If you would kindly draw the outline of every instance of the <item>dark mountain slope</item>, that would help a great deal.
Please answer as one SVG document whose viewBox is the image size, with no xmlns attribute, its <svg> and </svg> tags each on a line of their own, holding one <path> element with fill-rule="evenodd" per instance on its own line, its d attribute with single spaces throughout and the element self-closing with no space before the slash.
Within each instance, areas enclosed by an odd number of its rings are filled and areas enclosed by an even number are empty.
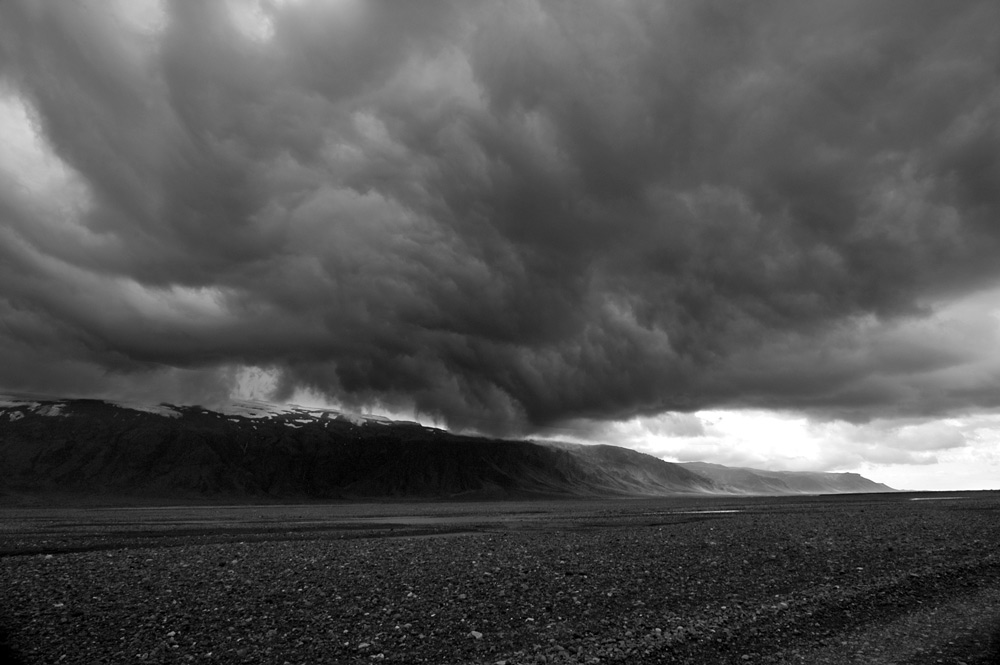
<svg viewBox="0 0 1000 665">
<path fill-rule="evenodd" d="M 225 414 L 194 407 L 125 407 L 94 400 L 37 401 L 26 403 L 0 402 L 0 489 L 27 492 L 103 493 L 112 495 L 301 498 L 426 497 L 496 497 L 538 495 L 654 495 L 719 491 L 713 482 L 678 466 L 631 450 L 607 446 L 546 445 L 528 441 L 510 441 L 460 436 L 414 424 L 365 419 L 327 411 L 296 409 L 255 413 L 252 409 Z"/>
</svg>

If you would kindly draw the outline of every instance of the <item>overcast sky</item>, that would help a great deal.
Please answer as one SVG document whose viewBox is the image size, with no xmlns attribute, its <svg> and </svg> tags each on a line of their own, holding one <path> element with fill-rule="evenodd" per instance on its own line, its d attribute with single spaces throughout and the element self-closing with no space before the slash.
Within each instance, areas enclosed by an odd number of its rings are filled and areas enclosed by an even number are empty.
<svg viewBox="0 0 1000 665">
<path fill-rule="evenodd" d="M 218 2 L 150 0 L 4 1 L 0 4 L 0 389 L 206 404 L 236 396 L 321 401 L 356 409 L 408 413 L 454 427 L 510 436 L 546 436 L 618 443 L 663 456 L 780 468 L 860 471 L 877 480 L 910 488 L 1000 487 L 1000 5 L 994 0 L 650 0 L 646 1 L 276 0 Z"/>
</svg>

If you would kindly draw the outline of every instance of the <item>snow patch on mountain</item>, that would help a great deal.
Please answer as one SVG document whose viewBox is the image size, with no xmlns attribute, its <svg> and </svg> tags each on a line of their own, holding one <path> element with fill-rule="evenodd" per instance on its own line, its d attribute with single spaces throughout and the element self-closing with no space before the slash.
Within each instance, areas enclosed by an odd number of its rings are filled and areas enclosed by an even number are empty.
<svg viewBox="0 0 1000 665">
<path fill-rule="evenodd" d="M 232 416 L 255 419 L 259 419 L 270 418 L 290 414 L 291 410 L 286 407 L 263 402 L 249 401 L 234 401 L 227 403 L 214 406 L 212 411 L 228 416 Z"/>
<path fill-rule="evenodd" d="M 16 408 L 18 409 L 25 408 L 31 411 L 41 405 L 36 401 L 29 401 L 21 399 L 17 399 L 11 396 L 4 395 L 0 395 L 0 409 Z"/>
<path fill-rule="evenodd" d="M 293 422 L 301 424 L 309 424 L 326 419 L 345 421 L 358 426 L 369 424 L 389 425 L 395 422 L 389 418 L 378 415 L 364 415 L 325 408 L 305 407 L 293 404 L 280 405 L 256 401 L 232 401 L 224 404 L 213 406 L 212 411 L 228 417 L 259 419 L 282 418 L 290 418 Z"/>
<path fill-rule="evenodd" d="M 6 411 L 13 410 L 7 414 L 11 421 L 17 420 L 24 416 L 24 411 L 33 412 L 42 416 L 62 416 L 65 405 L 61 403 L 55 403 L 43 404 L 34 401 L 18 400 L 5 396 L 0 398 L 0 410 Z"/>
<path fill-rule="evenodd" d="M 64 415 L 63 410 L 66 405 L 59 403 L 55 403 L 42 406 L 34 410 L 38 415 L 50 417 L 55 417 Z"/>
<path fill-rule="evenodd" d="M 108 401 L 107 403 L 114 406 L 131 410 L 158 415 L 170 418 L 179 418 L 182 414 L 175 409 L 165 404 L 153 405 L 120 401 Z"/>
</svg>

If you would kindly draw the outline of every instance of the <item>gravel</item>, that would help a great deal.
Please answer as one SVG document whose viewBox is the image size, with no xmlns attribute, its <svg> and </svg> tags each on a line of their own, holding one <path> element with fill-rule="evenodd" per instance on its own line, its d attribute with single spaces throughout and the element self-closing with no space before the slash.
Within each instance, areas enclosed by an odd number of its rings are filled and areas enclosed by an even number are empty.
<svg viewBox="0 0 1000 665">
<path fill-rule="evenodd" d="M 5 539 L 7 555 L 0 558 L 0 625 L 12 650 L 26 663 L 620 663 L 997 663 L 993 636 L 1000 624 L 1000 494 L 975 493 L 960 501 L 908 502 L 902 494 L 866 500 L 775 500 L 740 503 L 742 512 L 722 514 L 682 512 L 671 502 L 604 502 L 592 510 L 530 521 L 514 516 L 505 521 L 490 520 L 457 534 L 381 538 L 385 533 L 324 531 L 281 538 L 219 542 L 203 533 L 163 539 L 159 546 L 113 545 L 105 536 L 99 549 L 75 552 L 73 542 L 43 555 L 23 532 Z"/>
</svg>

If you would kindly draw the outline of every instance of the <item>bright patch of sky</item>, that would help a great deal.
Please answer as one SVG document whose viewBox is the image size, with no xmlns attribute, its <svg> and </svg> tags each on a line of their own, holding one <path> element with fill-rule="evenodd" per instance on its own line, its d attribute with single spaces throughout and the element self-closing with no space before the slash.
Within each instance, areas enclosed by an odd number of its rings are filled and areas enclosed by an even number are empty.
<svg viewBox="0 0 1000 665">
<path fill-rule="evenodd" d="M 32 106 L 11 87 L 3 85 L 0 79 L 0 147 L 0 186 L 11 187 L 25 205 L 32 205 L 48 218 L 66 218 L 78 216 L 89 201 L 89 195 L 86 185 L 75 171 L 56 154 L 39 128 Z"/>
</svg>

